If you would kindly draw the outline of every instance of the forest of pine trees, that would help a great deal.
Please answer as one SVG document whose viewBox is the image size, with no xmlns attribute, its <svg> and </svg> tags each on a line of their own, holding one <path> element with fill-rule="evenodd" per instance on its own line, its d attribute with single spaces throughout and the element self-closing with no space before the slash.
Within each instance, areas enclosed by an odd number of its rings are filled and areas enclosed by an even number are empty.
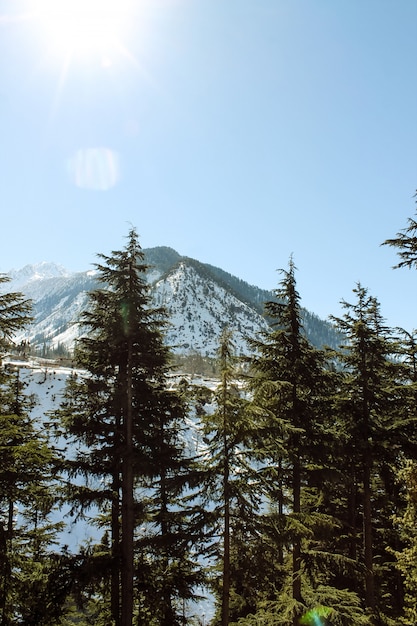
<svg viewBox="0 0 417 626">
<path fill-rule="evenodd" d="M 343 302 L 343 316 L 332 319 L 344 338 L 338 349 L 316 348 L 304 333 L 294 260 L 283 270 L 273 300 L 265 303 L 265 313 L 271 322 L 269 330 L 250 342 L 249 357 L 236 358 L 232 334 L 226 327 L 219 341 L 216 390 L 197 386 L 185 378 L 172 386 L 173 357 L 164 340 L 168 318 L 165 310 L 152 308 L 145 276 L 147 266 L 134 228 L 130 229 L 124 250 L 98 256 L 99 287 L 89 294 L 89 306 L 80 319 L 84 332 L 73 355 L 78 368 L 68 379 L 59 407 L 38 423 L 30 417 L 34 399 L 26 393 L 17 368 L 0 367 L 0 626 L 158 626 L 193 625 L 287 626 L 416 625 L 417 616 L 417 333 L 386 327 L 378 300 L 361 284 L 354 286 L 351 301 Z M 9 350 L 15 332 L 29 323 L 31 307 L 19 292 L 0 295 L 0 356 Z M 53 512 L 63 507 L 94 528 L 93 538 L 73 552 L 58 541 L 64 522 L 53 522 Z M 417 267 L 417 221 L 410 220 L 408 228 L 384 243 L 398 248 L 401 266 Z M 208 593 L 214 607 L 210 618 L 199 614 L 199 597 Z M 190 423 L 197 442 L 190 446 Z"/>
</svg>

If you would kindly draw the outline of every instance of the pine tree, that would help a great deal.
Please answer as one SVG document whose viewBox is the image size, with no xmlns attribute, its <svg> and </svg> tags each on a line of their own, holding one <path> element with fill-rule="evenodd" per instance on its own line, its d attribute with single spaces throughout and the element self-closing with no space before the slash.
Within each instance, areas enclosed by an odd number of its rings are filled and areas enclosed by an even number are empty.
<svg viewBox="0 0 417 626">
<path fill-rule="evenodd" d="M 61 524 L 51 522 L 50 515 L 56 503 L 58 458 L 42 429 L 42 425 L 30 416 L 35 404 L 34 398 L 26 394 L 26 385 L 22 379 L 19 367 L 8 365 L 0 367 L 0 603 L 0 622 L 3 626 L 22 624 L 47 625 L 56 624 L 61 614 L 62 592 L 56 581 L 62 562 L 61 555 L 52 551 Z M 3 349 L 13 342 L 13 334 L 29 321 L 30 303 L 16 292 L 0 296 L 0 344 Z"/>
<path fill-rule="evenodd" d="M 270 513 L 265 518 L 264 534 L 275 559 L 270 565 L 270 574 L 278 588 L 275 596 L 269 595 L 257 607 L 262 612 L 268 606 L 268 612 L 278 624 L 296 625 L 303 614 L 319 605 L 326 606 L 338 623 L 350 623 L 354 615 L 357 623 L 367 623 L 364 616 L 358 617 L 358 598 L 352 593 L 345 592 L 333 583 L 336 570 L 346 567 L 344 555 L 332 553 L 331 542 L 338 528 L 338 521 L 322 507 L 323 493 L 322 485 L 331 475 L 331 452 L 335 437 L 331 421 L 330 404 L 334 377 L 327 365 L 323 352 L 316 349 L 309 343 L 303 330 L 299 295 L 296 289 L 295 267 L 291 259 L 288 271 L 283 271 L 284 276 L 279 289 L 275 291 L 276 300 L 266 303 L 265 310 L 271 322 L 271 330 L 266 332 L 261 339 L 250 342 L 255 352 L 249 359 L 249 388 L 253 397 L 253 412 L 258 415 L 258 442 L 257 459 L 263 478 L 267 500 L 270 504 Z M 342 605 L 346 614 L 342 614 Z"/>
<path fill-rule="evenodd" d="M 396 619 L 401 611 L 402 588 L 394 566 L 393 559 L 389 557 L 387 548 L 396 546 L 398 536 L 393 528 L 392 513 L 401 507 L 401 498 L 395 483 L 395 475 L 405 447 L 404 428 L 409 419 L 405 414 L 407 410 L 407 392 L 403 384 L 403 366 L 394 359 L 396 346 L 389 329 L 385 327 L 378 301 L 359 284 L 354 290 L 357 299 L 354 304 L 342 302 L 346 312 L 343 318 L 333 318 L 346 338 L 346 343 L 339 348 L 337 359 L 345 370 L 335 399 L 340 431 L 344 437 L 346 465 L 341 459 L 340 465 L 346 471 L 346 512 L 345 523 L 349 529 L 349 556 L 363 564 L 362 590 L 353 580 L 354 589 L 363 596 L 365 605 L 373 618 L 373 623 L 382 623 L 380 615 L 386 615 L 385 619 Z"/>
<path fill-rule="evenodd" d="M 177 392 L 162 385 L 154 389 L 155 407 L 147 438 L 148 459 L 146 473 L 142 482 L 147 491 L 145 509 L 149 521 L 142 526 L 142 535 L 137 542 L 141 567 L 149 572 L 143 582 L 140 596 L 141 618 L 143 623 L 148 623 L 146 616 L 153 615 L 149 623 L 170 626 L 183 622 L 188 600 L 194 600 L 196 586 L 204 582 L 202 567 L 198 562 L 198 545 L 201 541 L 201 525 L 198 520 L 201 515 L 196 498 L 199 492 L 200 470 L 196 461 L 186 450 L 189 434 L 184 429 L 185 408 L 183 400 Z"/>
<path fill-rule="evenodd" d="M 249 439 L 247 416 L 245 412 L 246 402 L 242 395 L 242 386 L 239 382 L 233 337 L 230 329 L 226 328 L 222 331 L 218 352 L 218 366 L 220 374 L 220 382 L 214 393 L 213 400 L 215 411 L 202 417 L 205 439 L 205 462 L 207 487 L 206 491 L 207 507 L 211 509 L 212 522 L 209 536 L 213 537 L 214 559 L 219 573 L 214 582 L 214 586 L 218 607 L 218 623 L 225 625 L 245 614 L 246 592 L 241 586 L 243 571 L 241 565 L 243 560 L 247 564 L 249 549 L 248 543 L 249 537 L 253 539 L 258 515 L 259 499 L 255 481 L 255 473 L 248 463 L 247 447 Z"/>
<path fill-rule="evenodd" d="M 23 295 L 20 292 L 0 293 L 0 353 L 7 349 L 11 342 L 15 333 L 20 330 L 29 323 L 32 319 L 30 315 L 32 306 L 30 300 L 25 300 Z M 3 274 L 0 274 L 0 285 L 10 283 L 10 278 Z"/>
<path fill-rule="evenodd" d="M 146 275 L 147 269 L 135 230 L 131 228 L 125 250 L 113 252 L 111 256 L 100 255 L 101 263 L 97 264 L 98 279 L 103 287 L 90 293 L 90 308 L 82 315 L 82 324 L 87 332 L 79 342 L 76 354 L 78 364 L 86 370 L 87 376 L 71 380 L 59 414 L 67 434 L 79 446 L 75 458 L 69 460 L 69 471 L 72 476 L 86 476 L 85 485 L 71 487 L 73 501 L 78 506 L 96 506 L 105 514 L 97 519 L 110 529 L 108 562 L 111 570 L 110 599 L 112 620 L 116 626 L 131 626 L 134 612 L 139 612 L 142 623 L 146 623 L 147 602 L 155 590 L 160 590 L 159 603 L 164 607 L 151 623 L 176 623 L 174 597 L 190 596 L 193 576 L 188 569 L 189 581 L 180 588 L 178 577 L 170 576 L 171 586 L 158 575 L 158 570 L 170 566 L 172 573 L 174 560 L 185 573 L 189 540 L 179 540 L 180 513 L 173 502 L 178 502 L 187 480 L 180 438 L 180 425 L 184 419 L 184 407 L 178 394 L 168 388 L 170 352 L 163 342 L 166 317 L 164 309 L 152 309 Z M 145 534 L 137 532 L 136 528 L 145 528 Z"/>
<path fill-rule="evenodd" d="M 416 457 L 415 444 L 410 451 L 410 445 L 405 445 L 405 455 L 404 468 L 398 472 L 398 478 L 401 485 L 405 481 L 407 488 L 407 505 L 405 511 L 397 515 L 402 536 L 406 543 L 402 550 L 396 549 L 399 570 L 404 577 L 405 591 L 405 615 L 402 619 L 403 624 L 415 624 L 417 617 L 417 613 L 415 597 L 416 579 L 416 573 L 412 561 L 416 551 L 417 542 L 414 531 L 415 523 L 415 483 L 415 467 Z M 409 332 L 400 328 L 402 339 L 399 352 L 407 369 L 409 399 L 409 403 L 403 403 L 404 422 L 403 435 L 407 443 L 411 442 L 415 443 L 415 432 L 417 369 L 417 340 L 415 331 Z M 397 233 L 396 237 L 384 241 L 382 245 L 389 245 L 397 249 L 401 261 L 393 267 L 417 268 L 417 219 L 409 218 L 407 228 Z"/>
</svg>

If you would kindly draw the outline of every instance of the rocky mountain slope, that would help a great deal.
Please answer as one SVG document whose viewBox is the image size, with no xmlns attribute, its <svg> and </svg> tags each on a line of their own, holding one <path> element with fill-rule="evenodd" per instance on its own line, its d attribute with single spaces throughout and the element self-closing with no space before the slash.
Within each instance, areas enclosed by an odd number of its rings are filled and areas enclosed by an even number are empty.
<svg viewBox="0 0 417 626">
<path fill-rule="evenodd" d="M 246 339 L 257 335 L 268 326 L 262 313 L 264 302 L 273 298 L 272 293 L 250 285 L 220 269 L 180 255 L 170 248 L 157 247 L 144 250 L 146 262 L 150 267 L 147 276 L 151 289 L 153 301 L 156 306 L 165 306 L 168 312 L 170 324 L 167 335 L 167 341 L 177 353 L 186 354 L 196 352 L 205 356 L 214 356 L 222 329 L 226 324 L 233 330 L 238 353 L 243 353 L 247 350 Z M 22 270 L 8 272 L 12 281 L 3 286 L 9 291 L 21 291 L 34 302 L 34 322 L 15 341 L 28 341 L 41 352 L 50 349 L 71 349 L 80 332 L 77 321 L 81 312 L 87 307 L 88 301 L 87 293 L 96 287 L 95 271 L 71 273 L 60 266 L 45 262 L 34 265 L 25 266 Z M 315 345 L 336 345 L 340 338 L 332 326 L 304 309 L 303 316 L 305 331 Z"/>
</svg>

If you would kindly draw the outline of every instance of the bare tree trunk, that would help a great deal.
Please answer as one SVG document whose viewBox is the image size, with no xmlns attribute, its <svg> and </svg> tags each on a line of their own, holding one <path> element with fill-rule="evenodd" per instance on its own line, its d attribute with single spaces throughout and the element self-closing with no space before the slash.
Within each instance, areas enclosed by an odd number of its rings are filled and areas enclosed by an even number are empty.
<svg viewBox="0 0 417 626">
<path fill-rule="evenodd" d="M 225 451 L 224 450 L 225 459 L 223 483 L 224 505 L 224 518 L 223 541 L 223 578 L 222 601 L 222 626 L 227 626 L 229 622 L 229 607 L 230 585 L 230 501 L 229 478 L 229 467 L 227 447 L 227 436 L 225 433 L 224 437 Z"/>
<path fill-rule="evenodd" d="M 121 626 L 132 626 L 133 614 L 133 592 L 134 570 L 134 507 L 133 484 L 133 423 L 132 400 L 132 340 L 128 337 L 128 353 L 126 377 L 127 392 L 126 397 L 126 408 L 123 425 L 124 435 L 124 447 L 122 465 L 122 530 L 121 553 L 121 585 L 122 589 L 121 600 Z"/>
<path fill-rule="evenodd" d="M 370 481 L 371 459 L 365 451 L 364 466 L 364 471 L 363 486 L 364 492 L 363 515 L 364 549 L 365 571 L 365 598 L 366 606 L 373 610 L 375 609 L 375 595 L 374 582 L 373 559 L 372 534 L 372 516 L 371 493 Z"/>
<path fill-rule="evenodd" d="M 114 472 L 112 485 L 113 495 L 111 514 L 111 548 L 112 564 L 111 587 L 111 615 L 115 626 L 120 626 L 120 506 L 119 501 L 120 485 L 119 464 L 117 460 L 117 466 Z"/>
<path fill-rule="evenodd" d="M 167 572 L 169 571 L 169 562 L 168 549 L 166 543 L 168 539 L 169 532 L 168 515 L 168 500 L 166 478 L 166 473 L 164 468 L 161 475 L 161 490 L 160 494 L 161 500 L 161 538 L 163 538 L 162 555 L 163 570 Z M 162 611 L 161 620 L 161 626 L 171 626 L 174 622 L 174 613 L 172 605 L 172 590 L 169 585 L 164 584 L 162 589 L 161 596 Z M 160 432 L 161 440 L 161 449 L 162 451 L 164 437 L 163 433 L 163 429 L 162 427 Z"/>
<path fill-rule="evenodd" d="M 357 560 L 357 524 L 356 520 L 357 506 L 357 480 L 354 466 L 352 469 L 352 474 L 353 478 L 349 486 L 348 491 L 347 503 L 348 509 L 348 518 L 350 529 L 350 534 L 348 547 L 349 553 L 349 557 L 353 560 Z"/>
<path fill-rule="evenodd" d="M 278 463 L 278 483 L 279 487 L 278 498 L 278 504 L 279 522 L 281 525 L 284 511 L 284 497 L 282 471 L 282 459 L 280 456 Z M 283 566 L 284 560 L 284 549 L 282 541 L 280 541 L 278 547 L 278 564 Z"/>
<path fill-rule="evenodd" d="M 299 538 L 295 538 L 293 545 L 293 562 L 292 585 L 292 592 L 294 600 L 301 602 L 302 598 L 301 593 L 301 543 Z M 293 513 L 297 514 L 300 513 L 301 507 L 301 481 L 300 460 L 298 454 L 294 460 L 293 471 Z M 294 626 L 298 626 L 299 622 L 298 617 L 294 616 Z"/>
</svg>

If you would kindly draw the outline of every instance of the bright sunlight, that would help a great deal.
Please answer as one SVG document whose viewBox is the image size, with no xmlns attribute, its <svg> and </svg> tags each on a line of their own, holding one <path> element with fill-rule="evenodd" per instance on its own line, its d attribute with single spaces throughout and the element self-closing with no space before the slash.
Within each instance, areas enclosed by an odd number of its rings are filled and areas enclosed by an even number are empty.
<svg viewBox="0 0 417 626">
<path fill-rule="evenodd" d="M 131 17 L 132 0 L 36 0 L 36 18 L 44 32 L 44 37 L 52 55 L 63 54 L 72 58 L 78 57 L 85 61 L 90 57 L 99 56 L 103 62 L 110 60 L 115 53 L 123 53 L 125 49 L 124 41 L 126 37 Z"/>
</svg>

